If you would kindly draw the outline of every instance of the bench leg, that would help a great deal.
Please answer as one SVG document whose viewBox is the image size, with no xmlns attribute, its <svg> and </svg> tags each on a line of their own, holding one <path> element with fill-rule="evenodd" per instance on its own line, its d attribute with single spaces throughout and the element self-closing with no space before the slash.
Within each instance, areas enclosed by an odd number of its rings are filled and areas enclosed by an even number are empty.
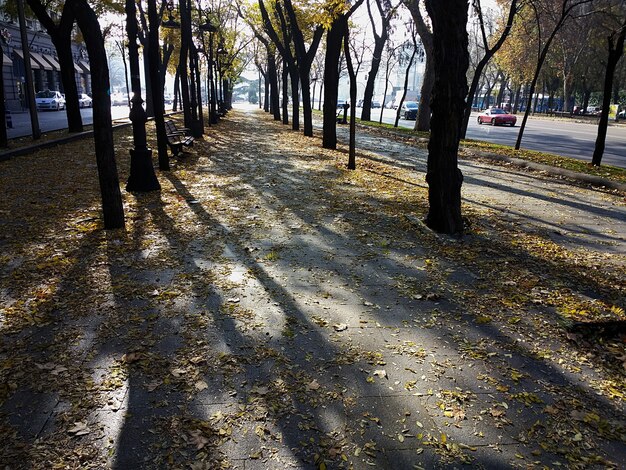
<svg viewBox="0 0 626 470">
<path fill-rule="evenodd" d="M 173 157 L 177 157 L 179 154 L 181 150 L 182 146 L 177 144 L 170 144 L 171 152 L 172 150 L 172 155 Z"/>
</svg>

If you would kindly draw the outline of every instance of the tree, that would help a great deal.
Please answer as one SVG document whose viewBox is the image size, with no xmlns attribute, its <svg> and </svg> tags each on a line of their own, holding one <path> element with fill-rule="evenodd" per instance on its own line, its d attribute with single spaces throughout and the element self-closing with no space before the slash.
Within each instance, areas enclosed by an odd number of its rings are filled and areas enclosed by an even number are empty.
<svg viewBox="0 0 626 470">
<path fill-rule="evenodd" d="M 284 5 L 288 15 L 292 33 L 292 39 L 296 53 L 298 69 L 302 94 L 304 121 L 304 135 L 313 137 L 312 112 L 310 93 L 310 76 L 311 66 L 323 34 L 323 29 L 320 25 L 316 25 L 308 50 L 306 49 L 305 40 L 302 30 L 299 25 L 298 19 L 291 0 L 284 0 Z"/>
<path fill-rule="evenodd" d="M 415 131 L 427 131 L 430 129 L 431 109 L 431 96 L 434 80 L 433 35 L 421 12 L 420 4 L 420 0 L 404 0 L 404 4 L 409 10 L 413 19 L 417 33 L 421 40 L 424 52 L 425 64 L 423 80 L 421 90 L 415 127 Z"/>
<path fill-rule="evenodd" d="M 519 131 L 515 146 L 516 151 L 520 149 L 524 131 L 532 106 L 532 100 L 539 75 L 551 45 L 556 35 L 568 19 L 579 9 L 581 14 L 589 13 L 582 11 L 582 7 L 592 2 L 594 0 L 533 0 L 529 2 L 534 16 L 534 20 L 538 33 L 538 54 L 534 74 L 529 86 L 527 102 L 525 113 Z M 545 42 L 543 42 L 544 32 L 548 32 Z"/>
<path fill-rule="evenodd" d="M 608 53 L 608 57 L 605 74 L 602 108 L 595 147 L 592 162 L 593 166 L 600 166 L 605 146 L 609 110 L 612 92 L 613 78 L 617 65 L 624 52 L 626 33 L 626 2 L 621 1 L 617 3 L 621 6 L 622 17 L 623 19 L 621 26 L 611 31 L 607 38 Z"/>
<path fill-rule="evenodd" d="M 349 155 L 347 168 L 351 170 L 356 169 L 356 117 L 355 112 L 357 93 L 357 73 L 352 62 L 350 46 L 350 29 L 347 21 L 346 20 L 344 35 L 344 54 L 347 68 L 350 80 L 350 104 Z"/>
<path fill-rule="evenodd" d="M 405 75 L 402 95 L 397 105 L 396 115 L 394 123 L 394 127 L 398 127 L 398 125 L 402 109 L 402 106 L 406 97 L 410 72 L 416 56 L 420 51 L 423 55 L 423 50 L 417 41 L 415 28 L 413 22 L 409 26 L 409 31 L 411 35 L 411 43 L 406 42 L 402 50 L 402 60 L 406 60 L 406 50 L 410 49 L 411 51 L 406 69 L 405 70 Z"/>
<path fill-rule="evenodd" d="M 389 0 L 373 0 L 377 8 L 380 17 L 381 29 L 380 35 L 376 29 L 376 22 L 372 14 L 370 4 L 370 0 L 367 0 L 367 10 L 373 30 L 374 40 L 374 48 L 371 61 L 371 65 L 364 93 L 363 104 L 361 116 L 362 121 L 371 121 L 371 103 L 373 98 L 376 79 L 382 58 L 384 47 L 388 39 L 390 31 L 391 21 L 395 15 L 398 5 L 392 6 Z"/>
<path fill-rule="evenodd" d="M 433 89 L 432 104 L 431 132 L 428 148 L 429 152 L 426 178 L 429 188 L 429 209 L 425 222 L 434 231 L 449 234 L 463 234 L 463 220 L 461 214 L 461 189 L 463 176 L 458 166 L 458 152 L 460 133 L 468 87 L 466 75 L 469 63 L 467 25 L 468 0 L 452 0 L 445 2 L 434 0 L 426 0 L 426 7 L 432 23 L 435 80 Z"/>
<path fill-rule="evenodd" d="M 261 31 L 264 29 L 263 20 L 260 14 L 260 10 L 255 10 L 251 7 L 244 10 L 238 3 L 238 14 L 249 26 L 257 40 L 264 46 L 267 64 L 266 68 L 267 80 L 270 90 L 270 101 L 269 106 L 270 110 L 273 114 L 274 120 L 281 121 L 280 97 L 279 93 L 277 63 L 276 62 L 276 50 L 271 40 L 266 37 Z"/>
<path fill-rule="evenodd" d="M 365 0 L 357 0 L 348 10 L 346 4 L 328 5 L 327 18 L 330 20 L 326 26 L 328 28 L 326 38 L 326 52 L 324 60 L 324 85 L 323 126 L 322 144 L 323 148 L 332 149 L 336 149 L 337 142 L 336 127 L 336 115 L 337 99 L 340 70 L 339 64 L 340 60 L 345 32 L 348 27 L 348 21 L 350 17 L 363 2 Z"/>
<path fill-rule="evenodd" d="M 336 115 L 337 99 L 339 79 L 339 62 L 342 49 L 343 37 L 346 31 L 348 19 L 346 13 L 340 13 L 332 22 L 326 36 L 326 50 L 324 66 L 324 83 L 323 124 L 322 147 L 329 149 L 336 149 L 337 144 L 336 125 Z"/>
<path fill-rule="evenodd" d="M 382 123 L 383 116 L 385 108 L 388 88 L 389 80 L 391 73 L 395 66 L 398 61 L 398 50 L 402 45 L 396 46 L 389 43 L 388 42 L 386 50 L 385 73 L 385 85 L 383 94 L 383 98 L 381 104 L 381 108 L 379 120 L 379 123 Z"/>
<path fill-rule="evenodd" d="M 115 159 L 109 94 L 110 88 L 106 51 L 104 47 L 104 41 L 96 14 L 85 0 L 70 0 L 66 2 L 72 9 L 78 25 L 84 36 L 89 57 L 92 68 L 93 120 L 95 148 L 102 202 L 105 229 L 123 228 L 125 224 L 121 194 Z"/>
<path fill-rule="evenodd" d="M 49 35 L 56 49 L 59 63 L 61 69 L 60 72 L 66 99 L 66 111 L 68 122 L 68 132 L 83 132 L 83 126 L 78 99 L 78 91 L 75 78 L 75 71 L 71 45 L 73 29 L 75 18 L 72 6 L 72 2 L 67 2 L 63 5 L 62 12 L 57 24 L 51 17 L 48 12 L 50 7 L 49 3 L 38 0 L 26 0 L 29 6 Z"/>
<path fill-rule="evenodd" d="M 480 0 L 475 0 L 473 4 L 479 23 L 484 54 L 477 64 L 467 97 L 461 133 L 461 137 L 464 138 L 466 133 L 472 109 L 474 99 L 483 70 L 487 64 L 504 43 L 509 34 L 512 27 L 514 18 L 518 11 L 518 0 L 512 0 L 509 6 L 507 18 L 499 36 L 493 43 L 493 38 L 488 36 L 486 31 L 485 18 Z M 490 42 L 493 44 L 490 48 Z"/>
<path fill-rule="evenodd" d="M 280 3 L 277 2 L 273 11 L 274 15 L 278 22 L 281 32 L 282 39 L 278 34 L 263 1 L 259 0 L 259 5 L 264 24 L 265 32 L 272 41 L 278 50 L 283 60 L 283 93 L 286 94 L 286 74 L 288 73 L 291 85 L 292 103 L 292 130 L 299 130 L 299 78 L 298 65 L 291 49 L 292 35 Z M 287 100 L 283 100 L 283 108 Z M 284 118 L 287 113 L 283 109 Z"/>
<path fill-rule="evenodd" d="M 148 53 L 147 56 L 149 61 L 148 66 L 149 78 L 151 85 L 150 89 L 146 88 L 146 93 L 151 93 L 151 99 L 157 136 L 157 143 L 159 168 L 162 172 L 170 170 L 169 162 L 167 138 L 164 115 L 164 85 L 161 81 L 161 58 L 159 44 L 159 29 L 161 20 L 165 7 L 165 3 L 161 4 L 160 12 L 157 9 L 156 2 L 148 0 L 148 19 L 149 23 L 147 34 Z"/>
</svg>

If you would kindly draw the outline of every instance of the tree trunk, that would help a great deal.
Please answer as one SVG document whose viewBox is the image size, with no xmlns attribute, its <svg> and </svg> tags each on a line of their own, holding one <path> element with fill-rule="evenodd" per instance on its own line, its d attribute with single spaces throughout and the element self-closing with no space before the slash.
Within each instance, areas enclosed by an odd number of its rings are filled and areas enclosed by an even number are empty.
<svg viewBox="0 0 626 470">
<path fill-rule="evenodd" d="M 381 110 L 379 118 L 379 124 L 382 124 L 383 114 L 384 116 L 384 111 L 386 103 L 386 99 L 388 88 L 389 76 L 388 72 L 389 62 L 388 60 L 387 67 L 387 68 L 385 76 L 385 84 L 382 102 L 381 103 Z"/>
<path fill-rule="evenodd" d="M 503 75 L 501 75 L 500 86 L 496 100 L 496 106 L 498 107 L 502 107 L 503 100 L 505 88 L 506 88 L 506 77 Z"/>
<path fill-rule="evenodd" d="M 267 72 L 269 81 L 270 91 L 270 107 L 274 116 L 274 120 L 279 121 L 281 120 L 280 100 L 278 88 L 278 77 L 275 58 L 273 52 L 268 47 L 268 68 Z"/>
<path fill-rule="evenodd" d="M 379 70 L 385 43 L 387 39 L 387 34 L 384 33 L 379 36 L 375 36 L 375 45 L 371 61 L 371 66 L 365 88 L 361 116 L 361 120 L 366 121 L 371 121 L 371 105 L 374 95 L 374 89 L 377 75 Z"/>
<path fill-rule="evenodd" d="M 71 51 L 71 38 L 69 35 L 66 40 L 57 39 L 51 36 L 57 52 L 59 64 L 61 68 L 60 74 L 66 98 L 66 112 L 69 132 L 83 132 L 83 125 L 78 98 L 78 91 L 76 83 L 74 62 Z"/>
<path fill-rule="evenodd" d="M 398 128 L 398 125 L 401 113 L 401 109 L 403 104 L 406 97 L 407 91 L 410 72 L 413 62 L 417 52 L 417 47 L 414 47 L 412 54 L 405 72 L 405 77 L 404 81 L 403 92 L 400 100 L 397 107 L 396 116 L 394 124 L 394 127 Z"/>
<path fill-rule="evenodd" d="M 609 52 L 605 74 L 602 108 L 598 128 L 598 132 L 591 164 L 595 166 L 600 166 L 605 146 L 608 121 L 608 116 L 613 84 L 613 79 L 618 62 L 623 54 L 626 35 L 626 19 L 622 26 L 620 33 L 615 41 L 614 36 L 609 36 L 608 41 L 608 48 Z"/>
<path fill-rule="evenodd" d="M 288 105 L 289 96 L 288 89 L 289 72 L 283 60 L 282 69 L 282 104 L 283 124 L 287 125 L 289 124 Z"/>
<path fill-rule="evenodd" d="M 152 1 L 148 1 L 148 16 L 149 22 L 148 39 L 148 69 L 151 86 L 150 86 L 152 107 L 156 129 L 159 167 L 160 171 L 166 171 L 170 170 L 164 114 L 164 100 L 163 91 L 164 85 L 161 81 L 161 63 L 159 43 L 159 18 L 156 3 Z M 148 88 L 146 92 L 148 95 Z"/>
<path fill-rule="evenodd" d="M 357 75 L 354 69 L 350 53 L 349 36 L 349 29 L 347 21 L 345 22 L 344 37 L 344 55 L 350 80 L 350 108 L 349 151 L 349 155 L 347 168 L 351 170 L 356 170 L 356 165 L 356 113 L 355 113 L 357 93 Z"/>
<path fill-rule="evenodd" d="M 430 130 L 431 122 L 431 104 L 432 90 L 435 82 L 434 59 L 432 53 L 425 53 L 425 67 L 418 109 L 418 113 L 414 130 L 426 132 Z"/>
<path fill-rule="evenodd" d="M 149 63 L 150 59 L 153 55 L 150 50 L 151 46 L 149 42 L 143 45 L 143 53 L 144 81 L 144 85 L 146 97 L 145 108 L 146 106 L 146 113 L 148 117 L 154 117 L 153 97 L 151 75 Z M 149 0 L 148 5 L 154 2 Z"/>
<path fill-rule="evenodd" d="M 176 71 L 174 81 L 174 89 L 173 108 L 173 112 L 176 112 L 179 106 L 180 106 L 179 102 L 180 92 L 180 64 L 176 69 Z"/>
<path fill-rule="evenodd" d="M 321 111 L 322 109 L 322 99 L 324 87 L 324 83 L 323 80 L 320 86 L 318 101 L 318 111 Z"/>
<path fill-rule="evenodd" d="M 289 65 L 289 74 L 291 86 L 292 106 L 292 130 L 298 131 L 300 128 L 299 91 L 299 77 L 297 69 L 294 63 L 294 66 Z"/>
<path fill-rule="evenodd" d="M 0 147 L 5 148 L 8 146 L 8 140 L 6 120 L 5 116 L 6 114 L 5 99 L 4 84 L 4 80 L 2 70 L 1 70 L 3 66 L 0 66 L 0 118 L 2 121 L 0 124 Z M 0 58 L 2 55 L 0 53 Z"/>
<path fill-rule="evenodd" d="M 179 76 L 181 97 L 185 128 L 192 128 L 192 123 L 189 86 L 188 64 L 189 51 L 191 40 L 190 34 L 191 28 L 187 14 L 187 0 L 181 0 L 179 4 L 181 23 L 181 39 L 179 61 Z"/>
<path fill-rule="evenodd" d="M 519 111 L 518 110 L 520 99 L 521 92 L 522 88 L 522 84 L 521 83 L 517 85 L 512 112 L 514 114 L 515 114 Z"/>
<path fill-rule="evenodd" d="M 461 188 L 463 176 L 458 166 L 458 150 L 460 133 L 468 87 L 466 75 L 469 64 L 467 24 L 468 0 L 451 0 L 447 2 L 440 2 L 436 0 L 427 0 L 426 5 L 433 27 L 435 82 L 433 89 L 432 106 L 431 133 L 429 144 L 428 166 L 426 179 L 429 186 L 429 210 L 425 222 L 432 229 L 438 232 L 449 234 L 463 234 L 463 220 L 461 214 Z"/>
<path fill-rule="evenodd" d="M 487 54 L 478 62 L 469 90 L 463 120 L 461 134 L 462 138 L 465 138 L 476 92 L 484 69 L 492 57 L 492 56 Z"/>
<path fill-rule="evenodd" d="M 347 20 L 345 15 L 339 15 L 333 22 L 327 33 L 327 44 L 325 57 L 324 78 L 323 128 L 323 135 L 322 144 L 323 148 L 332 149 L 336 149 L 337 145 L 336 122 L 336 113 L 339 78 L 339 60 L 341 55 L 343 34 L 344 34 Z"/>
<path fill-rule="evenodd" d="M 95 149 L 102 201 L 105 229 L 121 228 L 125 226 L 122 200 L 115 158 L 110 107 L 110 92 L 109 74 L 106 51 L 104 47 L 104 39 L 101 32 L 97 16 L 85 0 L 72 0 L 72 4 L 78 25 L 84 37 L 92 66 L 91 73 L 93 100 L 93 121 Z"/>
</svg>

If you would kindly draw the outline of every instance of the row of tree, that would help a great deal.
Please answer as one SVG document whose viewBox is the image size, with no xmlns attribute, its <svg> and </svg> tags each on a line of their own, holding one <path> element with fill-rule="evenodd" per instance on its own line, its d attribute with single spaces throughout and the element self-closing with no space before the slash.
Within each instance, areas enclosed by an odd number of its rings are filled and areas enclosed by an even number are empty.
<svg viewBox="0 0 626 470">
<path fill-rule="evenodd" d="M 104 14 L 126 14 L 126 35 L 118 44 L 125 62 L 128 57 L 133 95 L 130 116 L 133 126 L 134 148 L 130 150 L 131 158 L 130 176 L 126 188 L 130 191 L 145 191 L 161 189 L 154 173 L 151 150 L 147 148 L 145 125 L 148 115 L 153 117 L 156 125 L 159 169 L 165 171 L 170 169 L 164 118 L 164 89 L 166 70 L 174 71 L 176 78 L 177 95 L 180 99 L 186 125 L 199 137 L 204 131 L 201 86 L 200 62 L 203 57 L 206 68 L 207 88 L 211 90 L 209 126 L 229 107 L 233 83 L 246 64 L 241 50 L 246 44 L 245 36 L 238 35 L 236 9 L 227 6 L 217 9 L 212 9 L 195 0 L 180 0 L 177 9 L 171 1 L 147 0 L 147 10 L 142 0 L 128 0 L 124 2 L 75 0 L 58 1 L 26 0 L 29 15 L 36 17 L 49 34 L 57 52 L 60 72 L 67 103 L 68 132 L 79 132 L 84 130 L 80 113 L 71 44 L 76 40 L 85 42 L 90 62 L 93 105 L 93 121 L 95 148 L 105 228 L 120 228 L 124 226 L 124 215 L 119 180 L 114 152 L 111 113 L 111 91 L 105 38 L 112 30 L 112 26 L 101 28 L 98 18 Z M 24 0 L 6 2 L 3 6 L 4 12 L 16 18 L 23 9 Z M 143 56 L 147 114 L 144 110 L 140 79 L 138 54 L 140 49 Z M 161 29 L 166 11 L 170 30 Z"/>
<path fill-rule="evenodd" d="M 403 10 L 410 13 L 412 25 L 406 27 L 414 37 L 408 42 L 407 71 L 417 55 L 426 62 L 416 129 L 431 131 L 427 176 L 430 208 L 425 222 L 435 230 L 448 233 L 463 233 L 460 205 L 461 174 L 457 164 L 458 143 L 464 134 L 474 98 L 487 69 L 495 56 L 503 74 L 526 84 L 528 100 L 517 143 L 519 147 L 535 90 L 551 50 L 565 27 L 575 20 L 594 17 L 603 32 L 608 53 L 605 70 L 604 100 L 609 100 L 616 68 L 623 51 L 626 32 L 626 0 L 498 0 L 500 14 L 496 16 L 483 10 L 480 0 L 474 0 L 471 11 L 467 1 L 402 0 L 395 5 L 392 0 L 320 0 L 313 2 L 298 0 L 260 0 L 256 3 L 229 5 L 214 1 L 180 0 L 177 9 L 168 1 L 148 0 L 147 15 L 142 7 L 142 0 L 125 0 L 126 17 L 141 25 L 137 31 L 126 30 L 133 44 L 137 35 L 143 47 L 148 93 L 148 110 L 155 115 L 160 170 L 169 169 L 163 126 L 163 79 L 170 57 L 178 79 L 186 126 L 201 135 L 203 127 L 200 66 L 200 56 L 205 53 L 209 76 L 225 78 L 222 88 L 228 90 L 245 65 L 251 51 L 256 51 L 255 61 L 266 80 L 267 109 L 276 119 L 288 124 L 290 110 L 292 128 L 299 131 L 301 104 L 304 135 L 312 136 L 311 75 L 323 91 L 323 147 L 333 149 L 337 146 L 336 124 L 337 98 L 340 75 L 345 69 L 350 79 L 350 148 L 348 167 L 355 168 L 355 112 L 357 75 L 366 55 L 372 58 L 364 93 L 361 119 L 369 120 L 376 79 L 382 64 L 387 75 L 393 48 L 388 44 Z M 72 60 L 59 51 L 69 51 L 70 31 L 76 21 L 83 34 L 91 60 L 94 100 L 94 120 L 106 227 L 123 225 L 121 206 L 111 139 L 108 69 L 96 13 L 86 0 L 71 0 L 57 3 L 58 20 L 52 20 L 40 0 L 27 0 L 32 10 L 51 35 L 58 51 L 68 102 L 68 118 L 71 132 L 82 128 L 76 100 L 72 99 L 75 88 Z M 372 28 L 373 47 L 368 52 L 350 19 L 364 3 Z M 507 69 L 507 58 L 515 55 L 528 57 L 528 75 Z M 171 20 L 180 21 L 180 30 L 163 35 L 159 29 L 166 9 Z M 479 39 L 470 49 L 468 34 L 468 16 L 472 11 Z M 248 49 L 249 39 L 237 25 L 238 19 L 243 20 L 258 42 Z M 608 105 L 603 108 L 597 148 L 603 148 L 602 123 L 606 132 Z M 117 8 L 117 2 L 94 2 L 99 7 Z M 192 31 L 209 31 L 209 45 L 202 34 L 194 39 Z M 211 80 L 211 107 L 218 80 Z M 134 108 L 139 112 L 141 96 L 135 97 Z M 212 107 L 209 113 L 211 122 L 218 111 Z M 226 55 L 218 68 L 220 53 Z M 470 57 L 474 57 L 474 67 L 470 69 Z"/>
<path fill-rule="evenodd" d="M 400 47 L 391 44 L 400 22 L 408 32 L 417 32 L 419 40 L 414 40 L 410 59 L 406 60 L 405 93 L 409 70 L 416 55 L 425 62 L 416 130 L 430 130 L 430 149 L 427 178 L 430 192 L 430 209 L 425 221 L 435 230 L 457 234 L 463 230 L 460 212 L 460 191 L 462 176 L 449 149 L 458 149 L 458 139 L 464 138 L 475 97 L 486 87 L 491 94 L 490 74 L 496 68 L 502 94 L 509 87 L 509 99 L 514 96 L 517 103 L 523 88 L 527 100 L 516 146 L 520 148 L 525 127 L 541 78 L 544 84 L 557 63 L 562 64 L 563 102 L 570 102 L 574 83 L 583 83 L 587 102 L 593 86 L 603 89 L 602 112 L 593 164 L 600 165 L 608 119 L 609 102 L 620 100 L 619 89 L 624 83 L 617 66 L 624 49 L 626 30 L 626 2 L 622 0 L 497 0 L 498 9 L 485 9 L 479 0 L 460 2 L 445 7 L 447 13 L 438 18 L 439 6 L 425 0 L 400 0 L 396 5 L 390 0 L 327 1 L 313 4 L 291 0 L 258 0 L 258 4 L 240 7 L 240 14 L 249 24 L 260 44 L 255 61 L 266 82 L 266 110 L 273 113 L 275 119 L 288 123 L 287 102 L 292 102 L 292 129 L 299 129 L 299 103 L 302 102 L 305 135 L 312 135 L 310 77 L 323 75 L 324 94 L 323 147 L 336 148 L 336 107 L 339 77 L 344 69 L 350 79 L 351 129 L 349 168 L 354 168 L 354 128 L 356 96 L 356 77 L 366 55 L 371 57 L 362 103 L 361 120 L 372 120 L 371 106 L 376 82 L 382 64 L 388 81 L 391 61 Z M 364 2 L 371 25 L 369 46 L 349 19 Z M 574 80 L 576 72 L 569 62 L 576 50 L 579 67 L 595 68 L 597 78 L 603 76 L 602 86 L 593 85 L 591 73 L 582 73 L 581 80 Z M 438 38 L 437 24 L 452 28 Z M 407 24 L 403 11 L 409 11 L 412 24 Z M 584 34 L 575 35 L 575 30 L 583 28 Z M 472 15 L 472 24 L 468 26 L 468 12 Z M 464 68 L 464 76 L 454 74 Z M 284 86 L 278 87 L 280 74 Z M 474 39 L 470 45 L 467 32 Z M 455 43 L 447 42 L 453 36 Z"/>
</svg>

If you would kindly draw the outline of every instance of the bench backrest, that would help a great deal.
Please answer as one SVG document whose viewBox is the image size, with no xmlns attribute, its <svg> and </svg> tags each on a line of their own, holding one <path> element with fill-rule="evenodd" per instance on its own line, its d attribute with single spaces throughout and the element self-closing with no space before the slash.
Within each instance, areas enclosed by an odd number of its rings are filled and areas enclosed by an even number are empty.
<svg viewBox="0 0 626 470">
<path fill-rule="evenodd" d="M 171 134 L 176 132 L 177 130 L 175 125 L 173 121 L 171 120 L 166 120 L 165 123 L 166 134 Z"/>
</svg>

